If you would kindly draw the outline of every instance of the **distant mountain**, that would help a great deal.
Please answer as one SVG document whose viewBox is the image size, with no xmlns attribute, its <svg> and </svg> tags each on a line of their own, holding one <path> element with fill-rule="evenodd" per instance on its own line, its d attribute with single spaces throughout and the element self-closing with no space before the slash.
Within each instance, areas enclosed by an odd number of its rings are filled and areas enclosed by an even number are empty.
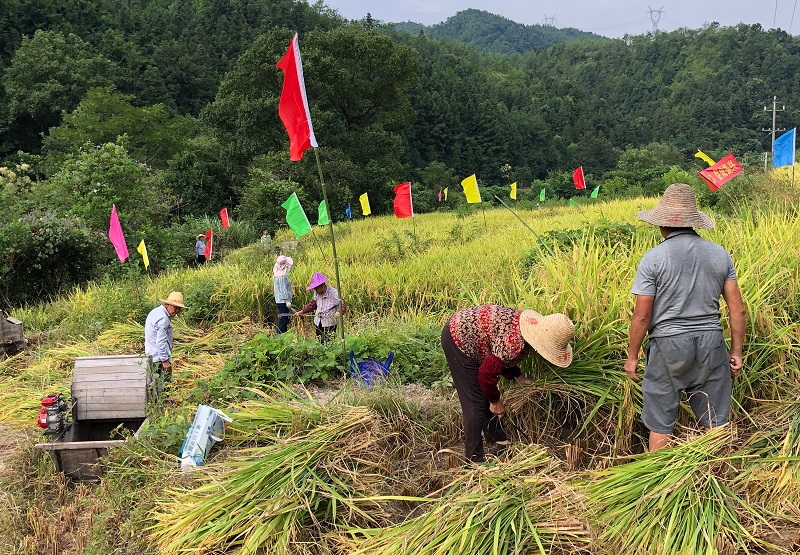
<svg viewBox="0 0 800 555">
<path fill-rule="evenodd" d="M 412 22 L 396 23 L 392 24 L 397 32 L 416 34 L 422 31 L 429 37 L 434 39 L 449 38 L 472 45 L 483 51 L 506 54 L 533 51 L 548 47 L 561 42 L 582 39 L 602 40 L 606 37 L 572 28 L 557 28 L 549 26 L 520 24 L 501 16 L 477 9 L 468 9 L 457 13 L 441 23 L 430 26 L 426 26 Z"/>
</svg>

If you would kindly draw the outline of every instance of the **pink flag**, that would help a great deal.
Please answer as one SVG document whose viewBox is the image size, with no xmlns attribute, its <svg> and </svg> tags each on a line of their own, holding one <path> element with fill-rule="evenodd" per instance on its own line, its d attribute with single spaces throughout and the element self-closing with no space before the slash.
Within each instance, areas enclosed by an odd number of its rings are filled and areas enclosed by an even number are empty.
<svg viewBox="0 0 800 555">
<path fill-rule="evenodd" d="M 223 208 L 220 212 L 220 215 L 222 228 L 228 228 L 229 226 L 229 220 L 228 215 L 227 208 Z"/>
<path fill-rule="evenodd" d="M 442 189 L 440 186 L 440 189 L 438 193 L 438 201 L 441 202 L 442 200 Z"/>
<path fill-rule="evenodd" d="M 116 210 L 115 205 L 112 205 L 112 209 L 110 219 L 110 225 L 108 235 L 111 242 L 114 246 L 115 250 L 120 262 L 124 262 L 129 256 L 127 247 Z"/>
<path fill-rule="evenodd" d="M 582 166 L 580 166 L 574 170 L 573 175 L 573 179 L 576 189 L 584 189 L 586 188 Z"/>
<path fill-rule="evenodd" d="M 276 66 L 284 72 L 284 79 L 281 97 L 279 103 L 279 115 L 287 131 L 290 141 L 290 157 L 293 162 L 301 160 L 304 152 L 309 148 L 318 146 L 313 130 L 306 94 L 297 33 L 295 34 L 285 55 Z"/>
<path fill-rule="evenodd" d="M 206 261 L 211 259 L 213 247 L 212 248 L 213 240 L 213 230 L 209 230 L 205 235 L 208 240 L 206 244 L 204 253 Z"/>
</svg>

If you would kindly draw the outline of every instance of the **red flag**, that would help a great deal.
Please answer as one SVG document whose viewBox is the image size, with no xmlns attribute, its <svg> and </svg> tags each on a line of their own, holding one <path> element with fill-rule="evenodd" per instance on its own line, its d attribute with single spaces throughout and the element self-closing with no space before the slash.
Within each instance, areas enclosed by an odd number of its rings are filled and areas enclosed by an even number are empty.
<svg viewBox="0 0 800 555">
<path fill-rule="evenodd" d="M 573 179 L 576 189 L 584 189 L 586 188 L 582 166 L 580 166 L 574 170 L 573 175 Z"/>
<path fill-rule="evenodd" d="M 112 204 L 112 210 L 110 218 L 110 225 L 108 233 L 109 238 L 114 247 L 120 262 L 124 262 L 129 256 L 125 239 L 121 227 L 116 210 L 115 205 Z"/>
<path fill-rule="evenodd" d="M 394 212 L 397 218 L 413 217 L 413 209 L 411 195 L 411 186 L 410 182 L 405 182 L 394 187 L 395 196 L 394 203 Z"/>
<path fill-rule="evenodd" d="M 280 118 L 286 128 L 290 141 L 290 157 L 292 161 L 300 161 L 306 149 L 318 146 L 313 130 L 306 94 L 298 40 L 299 35 L 295 34 L 285 55 L 276 66 L 284 72 L 284 81 L 278 110 Z"/>
<path fill-rule="evenodd" d="M 206 261 L 211 259 L 213 247 L 212 248 L 213 240 L 213 230 L 209 230 L 205 235 L 207 241 L 204 253 Z"/>
<path fill-rule="evenodd" d="M 442 189 L 440 186 L 440 189 L 438 193 L 438 201 L 441 202 L 442 200 Z"/>
<path fill-rule="evenodd" d="M 743 169 L 731 152 L 715 164 L 703 170 L 698 174 L 708 185 L 711 191 L 716 191 L 726 182 L 743 172 Z"/>
<path fill-rule="evenodd" d="M 228 215 L 227 208 L 223 208 L 220 212 L 220 215 L 222 228 L 228 228 L 229 226 L 229 220 Z"/>
</svg>

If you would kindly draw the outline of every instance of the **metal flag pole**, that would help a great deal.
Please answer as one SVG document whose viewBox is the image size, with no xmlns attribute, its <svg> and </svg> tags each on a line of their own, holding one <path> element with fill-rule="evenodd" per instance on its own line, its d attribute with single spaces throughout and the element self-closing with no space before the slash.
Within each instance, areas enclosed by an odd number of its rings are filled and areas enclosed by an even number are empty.
<svg viewBox="0 0 800 555">
<path fill-rule="evenodd" d="M 314 152 L 324 199 L 329 222 L 330 233 L 335 272 L 336 286 L 339 296 L 339 324 L 338 328 L 343 352 L 345 356 L 345 361 L 347 356 L 344 335 L 344 322 L 343 305 L 341 293 L 340 277 L 337 252 L 336 250 L 335 237 L 329 203 L 319 156 L 318 153 L 318 148 L 314 147 Z"/>
<path fill-rule="evenodd" d="M 545 246 L 552 255 L 554 251 L 549 246 L 545 245 L 541 238 L 521 217 L 501 199 L 497 195 L 493 195 L 495 199 L 496 199 L 516 217 L 539 241 L 539 244 Z"/>
</svg>

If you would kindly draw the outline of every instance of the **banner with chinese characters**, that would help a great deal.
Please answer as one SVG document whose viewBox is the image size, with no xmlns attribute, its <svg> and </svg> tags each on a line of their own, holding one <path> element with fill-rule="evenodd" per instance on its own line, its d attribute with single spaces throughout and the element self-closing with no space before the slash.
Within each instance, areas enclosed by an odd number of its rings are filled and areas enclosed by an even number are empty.
<svg viewBox="0 0 800 555">
<path fill-rule="evenodd" d="M 716 191 L 729 180 L 743 172 L 743 169 L 731 152 L 715 164 L 706 169 L 700 171 L 698 175 L 707 183 L 711 191 Z"/>
</svg>

